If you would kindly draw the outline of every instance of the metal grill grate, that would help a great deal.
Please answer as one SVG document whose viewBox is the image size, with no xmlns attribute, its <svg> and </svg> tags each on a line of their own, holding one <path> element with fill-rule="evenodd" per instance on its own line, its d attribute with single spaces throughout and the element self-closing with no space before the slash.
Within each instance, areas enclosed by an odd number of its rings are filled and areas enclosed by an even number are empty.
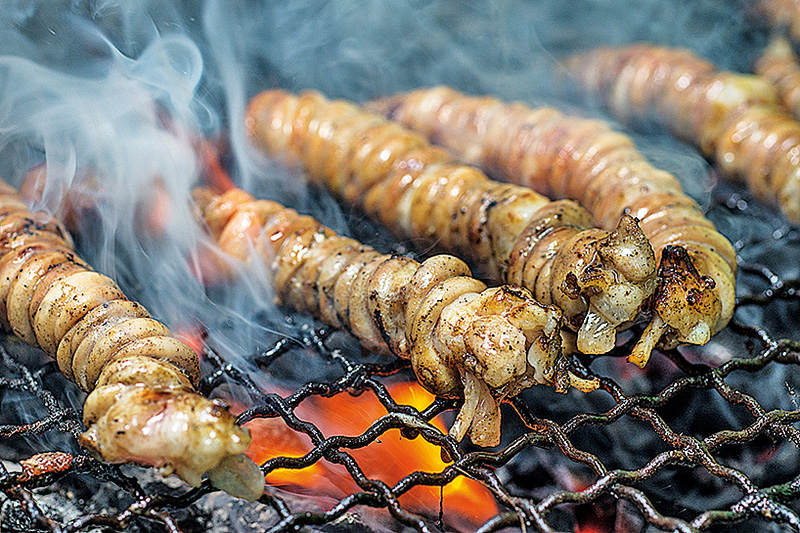
<svg viewBox="0 0 800 533">
<path fill-rule="evenodd" d="M 384 383 L 384 377 L 408 371 L 406 363 L 367 364 L 359 354 L 329 346 L 329 330 L 304 328 L 301 342 L 320 359 L 339 368 L 338 379 L 304 384 L 288 396 L 266 394 L 246 375 L 209 352 L 205 360 L 215 368 L 200 386 L 206 394 L 234 384 L 249 394 L 253 405 L 239 416 L 242 422 L 259 418 L 280 418 L 291 429 L 310 437 L 314 449 L 303 457 L 273 457 L 262 466 L 265 474 L 280 469 L 301 469 L 324 460 L 343 466 L 361 490 L 341 499 L 325 513 L 298 510 L 283 496 L 273 491 L 251 506 L 270 509 L 268 523 L 254 524 L 254 530 L 287 531 L 336 523 L 364 506 L 385 509 L 395 520 L 416 531 L 447 530 L 440 517 L 423 517 L 409 510 L 397 499 L 417 485 L 445 486 L 462 474 L 485 484 L 503 510 L 480 527 L 479 531 L 497 531 L 509 528 L 547 532 L 575 528 L 585 510 L 609 505 L 630 515 L 641 526 L 627 531 L 659 530 L 688 532 L 729 530 L 732 524 L 748 520 L 748 529 L 800 528 L 800 516 L 793 506 L 800 496 L 800 470 L 784 471 L 771 482 L 755 481 L 730 450 L 749 450 L 750 456 L 785 447 L 800 447 L 800 432 L 794 425 L 800 418 L 800 411 L 764 408 L 750 391 L 760 387 L 782 387 L 767 370 L 785 366 L 790 373 L 800 361 L 800 342 L 777 338 L 767 327 L 734 320 L 728 331 L 736 337 L 734 357 L 717 368 L 690 362 L 677 350 L 667 354 L 674 367 L 672 377 L 645 393 L 626 393 L 624 378 L 602 377 L 602 388 L 611 399 L 603 408 L 574 413 L 560 421 L 537 417 L 530 401 L 537 389 L 511 403 L 521 423 L 517 436 L 494 453 L 478 450 L 465 450 L 426 422 L 454 405 L 438 399 L 422 412 L 395 402 Z M 57 453 L 33 456 L 18 473 L 0 469 L 0 489 L 16 511 L 0 513 L 0 526 L 68 533 L 100 527 L 120 531 L 145 521 L 160 523 L 167 531 L 198 530 L 206 523 L 197 516 L 190 527 L 179 525 L 210 489 L 207 485 L 175 495 L 163 485 L 145 487 L 119 467 L 104 465 L 82 454 Z M 10 392 L 37 404 L 35 420 L 0 425 L 0 444 L 7 445 L 23 436 L 42 436 L 57 433 L 73 438 L 81 431 L 79 414 L 42 385 L 46 377 L 56 372 L 52 363 L 33 370 L 2 349 L 0 355 L 3 372 L 0 389 L 5 398 Z M 414 472 L 392 486 L 368 477 L 349 452 L 378 440 L 390 429 L 401 429 L 407 437 L 418 435 L 438 447 L 453 460 L 444 470 L 432 473 Z M 316 396 L 325 397 L 372 391 L 389 412 L 359 436 L 325 436 L 316 425 L 300 419 L 294 411 L 303 400 Z M 100 512 L 84 501 L 77 517 L 66 520 L 37 503 L 37 489 L 56 482 L 70 484 L 79 474 L 101 483 L 112 483 L 128 496 L 128 504 L 115 512 Z M 640 435 L 659 443 L 638 469 L 619 467 L 579 436 L 587 428 L 627 432 L 635 422 Z M 554 478 L 534 489 L 520 489 L 521 458 L 534 452 L 576 471 L 589 472 L 590 481 L 581 490 L 564 490 Z M 688 430 L 680 407 L 705 391 L 746 416 L 704 436 Z M 718 493 L 735 493 L 732 501 L 720 506 L 713 497 L 689 510 L 670 503 L 670 495 L 647 483 L 666 473 L 693 483 L 699 472 Z M 765 265 L 744 263 L 741 274 L 763 280 L 764 289 L 740 297 L 739 306 L 767 308 L 780 300 L 797 298 L 798 279 L 780 279 Z M 292 342 L 283 340 L 255 358 L 265 368 L 292 352 Z M 587 373 L 586 362 L 574 357 L 569 362 L 575 372 Z M 767 467 L 774 458 L 767 453 L 760 461 Z M 795 239 L 792 231 L 776 239 Z M 515 423 L 507 415 L 506 425 Z"/>
</svg>

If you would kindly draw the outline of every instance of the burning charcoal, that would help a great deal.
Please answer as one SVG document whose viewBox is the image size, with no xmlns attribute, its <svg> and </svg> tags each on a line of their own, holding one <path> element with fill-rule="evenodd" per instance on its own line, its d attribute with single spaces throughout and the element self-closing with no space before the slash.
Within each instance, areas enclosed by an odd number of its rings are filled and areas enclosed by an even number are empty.
<svg viewBox="0 0 800 533">
<path fill-rule="evenodd" d="M 206 531 L 252 531 L 260 529 L 264 530 L 279 523 L 280 517 L 274 510 L 263 506 L 255 507 L 246 505 L 243 501 L 233 499 L 223 494 L 219 494 L 209 498 L 201 505 L 209 510 L 211 514 Z M 364 520 L 360 515 L 365 513 L 347 513 L 339 518 L 328 522 L 320 531 L 327 533 L 374 533 L 375 529 L 369 520 Z M 291 503 L 293 508 L 300 508 L 307 512 L 318 512 L 322 509 L 309 502 L 309 498 L 304 498 L 294 494 L 280 493 L 285 498 Z"/>
<path fill-rule="evenodd" d="M 34 531 L 38 529 L 35 522 L 26 511 L 21 503 L 3 497 L 0 497 L 0 524 L 4 529 L 12 531 Z"/>
<path fill-rule="evenodd" d="M 406 494 L 399 496 L 398 501 L 412 511 L 431 518 L 438 518 L 455 530 L 472 531 L 499 512 L 495 501 L 488 489 L 476 481 L 463 475 L 444 485 L 418 486 Z M 391 486 L 414 472 L 442 473 L 450 466 L 441 458 L 443 448 L 418 436 L 401 436 L 402 429 L 393 429 L 380 434 L 369 445 L 348 451 L 368 478 L 381 481 Z M 298 417 L 315 425 L 326 435 L 362 435 L 390 412 L 378 396 L 368 391 L 358 395 L 343 391 L 329 398 L 315 397 L 302 402 L 294 412 Z M 326 497 L 340 499 L 361 490 L 343 465 L 320 461 L 311 468 L 276 468 L 266 474 L 270 491 L 279 486 L 286 498 L 292 498 L 287 492 L 313 494 L 312 501 L 323 502 Z M 273 462 L 276 457 L 303 456 L 313 451 L 314 445 L 307 436 L 288 427 L 283 419 L 252 419 L 247 425 L 254 437 L 248 455 L 258 462 Z M 391 381 L 386 382 L 386 388 L 397 405 L 413 407 L 421 412 L 435 399 L 417 381 Z M 429 423 L 443 433 L 447 431 L 441 416 L 429 421 L 407 419 L 406 428 Z M 318 512 L 325 508 L 323 503 L 322 508 L 312 509 Z"/>
<path fill-rule="evenodd" d="M 471 258 L 490 278 L 528 287 L 540 301 L 557 305 L 565 314 L 566 324 L 578 332 L 578 348 L 585 353 L 605 353 L 614 347 L 617 330 L 632 320 L 655 288 L 655 259 L 650 245 L 633 217 L 623 216 L 613 231 L 588 229 L 589 215 L 573 201 L 552 202 L 527 188 L 493 182 L 477 169 L 455 163 L 446 151 L 432 147 L 424 138 L 346 101 L 329 101 L 317 92 L 307 92 L 299 97 L 277 90 L 264 92 L 251 100 L 246 119 L 252 140 L 267 153 L 302 165 L 312 179 L 330 188 L 333 193 L 358 206 L 398 234 L 417 243 L 438 247 Z"/>
<path fill-rule="evenodd" d="M 194 350 L 172 336 L 165 326 L 152 318 L 139 304 L 127 300 L 111 279 L 94 271 L 73 252 L 71 238 L 58 222 L 38 213 L 29 212 L 13 188 L 0 181 L 0 308 L 4 325 L 29 344 L 40 347 L 57 361 L 62 373 L 90 394 L 84 406 L 84 420 L 89 429 L 81 436 L 82 444 L 104 460 L 111 462 L 133 462 L 159 467 L 164 474 L 176 473 L 192 485 L 199 486 L 202 474 L 207 473 L 220 487 L 238 496 L 255 499 L 262 493 L 264 480 L 258 468 L 242 455 L 249 442 L 249 432 L 237 426 L 226 408 L 195 393 L 193 387 L 199 378 L 199 363 Z M 220 473 L 229 468 L 235 473 Z"/>
<path fill-rule="evenodd" d="M 466 264 L 452 256 L 435 256 L 421 264 L 408 258 L 384 255 L 352 239 L 341 237 L 311 218 L 270 201 L 257 200 L 240 189 L 232 189 L 219 196 L 208 189 L 196 189 L 194 196 L 200 216 L 221 248 L 236 258 L 247 260 L 252 253 L 271 266 L 276 295 L 283 304 L 319 317 L 331 326 L 348 328 L 367 349 L 409 358 L 419 381 L 431 392 L 442 397 L 465 397 L 465 402 L 449 433 L 459 441 L 468 433 L 475 444 L 492 447 L 500 442 L 499 401 L 535 384 L 554 384 L 554 363 L 560 352 L 561 315 L 556 308 L 537 303 L 526 290 L 509 286 L 491 289 L 471 277 Z M 596 383 L 570 375 L 567 382 L 586 391 L 596 388 Z"/>
<path fill-rule="evenodd" d="M 762 201 L 779 207 L 788 220 L 794 224 L 800 223 L 800 171 L 796 153 L 800 148 L 800 124 L 778 105 L 776 91 L 765 78 L 720 70 L 687 50 L 640 44 L 622 48 L 602 48 L 569 58 L 565 65 L 586 92 L 599 95 L 605 100 L 610 110 L 621 119 L 654 119 L 664 124 L 678 136 L 695 144 L 708 158 L 713 158 L 724 175 L 735 181 L 744 181 L 753 194 Z"/>
<path fill-rule="evenodd" d="M 437 142 L 470 164 L 476 164 L 512 183 L 527 186 L 552 197 L 573 199 L 587 209 L 597 225 L 611 231 L 625 212 L 635 216 L 661 264 L 658 276 L 659 285 L 651 304 L 654 317 L 629 359 L 642 366 L 648 361 L 651 350 L 660 339 L 662 346 L 673 347 L 679 343 L 704 344 L 730 321 L 734 307 L 736 260 L 734 249 L 704 216 L 698 204 L 683 193 L 679 182 L 671 175 L 655 168 L 636 150 L 632 140 L 600 121 L 569 117 L 552 108 L 532 109 L 520 103 L 506 104 L 492 97 L 470 97 L 446 87 L 418 90 L 373 102 L 370 107 Z"/>
</svg>

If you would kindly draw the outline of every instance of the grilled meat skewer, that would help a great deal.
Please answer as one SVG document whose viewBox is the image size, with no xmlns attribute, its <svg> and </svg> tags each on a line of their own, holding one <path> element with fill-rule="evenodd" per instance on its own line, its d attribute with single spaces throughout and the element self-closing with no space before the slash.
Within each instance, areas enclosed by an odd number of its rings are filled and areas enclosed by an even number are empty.
<svg viewBox="0 0 800 533">
<path fill-rule="evenodd" d="M 538 304 L 525 289 L 509 286 L 487 289 L 484 284 L 470 277 L 469 269 L 460 259 L 444 255 L 434 256 L 421 264 L 408 258 L 382 254 L 350 238 L 340 236 L 317 221 L 271 201 L 259 200 L 236 188 L 219 195 L 201 187 L 193 193 L 200 217 L 207 225 L 210 234 L 225 252 L 243 261 L 254 255 L 270 267 L 276 295 L 281 304 L 313 315 L 335 327 L 349 329 L 367 349 L 410 359 L 418 380 L 429 391 L 441 397 L 463 397 L 465 401 L 449 433 L 458 441 L 468 434 L 474 444 L 493 447 L 501 441 L 499 401 L 535 384 L 549 384 L 564 389 L 571 384 L 585 391 L 596 389 L 598 383 L 569 374 L 556 375 L 555 362 L 560 353 L 561 314 L 555 307 Z"/>
<path fill-rule="evenodd" d="M 224 405 L 201 396 L 193 390 L 199 378 L 199 360 L 192 349 L 171 335 L 168 328 L 151 317 L 141 305 L 127 299 L 111 278 L 97 272 L 75 255 L 71 238 L 57 221 L 41 213 L 31 213 L 14 189 L 0 179 L 0 322 L 24 341 L 40 348 L 56 359 L 61 372 L 89 393 L 84 406 L 84 421 L 88 428 L 79 441 L 100 459 L 114 463 L 131 462 L 158 467 L 164 475 L 174 473 L 196 487 L 205 473 L 217 487 L 242 498 L 257 499 L 263 491 L 264 477 L 259 468 L 243 454 L 251 440 L 247 429 L 239 427 Z"/>
<path fill-rule="evenodd" d="M 622 119 L 655 120 L 663 124 L 680 137 L 695 144 L 728 178 L 744 182 L 753 194 L 762 201 L 779 207 L 790 222 L 800 225 L 800 124 L 779 105 L 777 93 L 768 80 L 758 76 L 722 71 L 687 50 L 641 44 L 620 48 L 602 48 L 569 58 L 564 64 L 583 89 L 602 98 L 614 114 Z"/>
<path fill-rule="evenodd" d="M 335 195 L 358 206 L 398 234 L 422 246 L 427 245 L 471 259 L 490 280 L 526 286 L 540 302 L 554 304 L 563 310 L 566 324 L 578 332 L 578 348 L 585 353 L 604 353 L 613 348 L 617 330 L 633 320 L 655 287 L 655 258 L 649 243 L 633 218 L 624 215 L 613 232 L 590 228 L 588 213 L 572 201 L 553 202 L 529 189 L 491 181 L 478 169 L 456 163 L 447 151 L 431 146 L 425 138 L 345 101 L 330 101 L 314 91 L 297 96 L 278 90 L 261 93 L 250 101 L 246 122 L 253 142 L 268 153 L 302 166 L 313 180 L 328 187 Z"/>
<path fill-rule="evenodd" d="M 781 36 L 774 36 L 769 43 L 756 63 L 755 72 L 771 82 L 777 91 L 782 105 L 793 114 L 795 118 L 800 117 L 800 64 L 797 57 L 792 49 L 791 43 L 785 38 Z"/>
<path fill-rule="evenodd" d="M 683 192 L 679 183 L 673 176 L 652 166 L 636 149 L 632 140 L 600 121 L 571 117 L 551 108 L 532 109 L 520 103 L 507 104 L 491 97 L 471 97 L 446 87 L 436 87 L 388 97 L 371 103 L 370 107 L 452 151 L 458 157 L 510 182 L 529 187 L 548 196 L 575 200 L 588 210 L 599 227 L 612 230 L 620 217 L 627 213 L 637 217 L 660 262 L 657 288 L 651 304 L 652 321 L 628 359 L 642 366 L 647 362 L 651 350 L 659 340 L 665 348 L 681 343 L 704 344 L 731 319 L 735 300 L 736 255 L 732 246 L 705 217 L 699 206 Z"/>
</svg>

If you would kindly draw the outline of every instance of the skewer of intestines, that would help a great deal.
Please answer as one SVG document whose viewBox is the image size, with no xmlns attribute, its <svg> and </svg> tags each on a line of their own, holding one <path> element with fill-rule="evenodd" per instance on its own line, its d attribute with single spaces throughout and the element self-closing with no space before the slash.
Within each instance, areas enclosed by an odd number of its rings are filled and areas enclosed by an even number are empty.
<svg viewBox="0 0 800 533">
<path fill-rule="evenodd" d="M 527 188 L 491 181 L 480 170 L 456 162 L 446 150 L 432 146 L 424 137 L 346 101 L 329 101 L 317 92 L 305 92 L 299 97 L 277 89 L 262 93 L 250 101 L 245 122 L 253 142 L 270 155 L 302 166 L 313 181 L 326 186 L 337 196 L 356 205 L 396 233 L 420 246 L 433 247 L 467 258 L 492 280 L 528 287 L 539 302 L 557 305 L 564 313 L 566 325 L 578 332 L 577 347 L 585 353 L 605 353 L 614 347 L 617 331 L 634 319 L 656 286 L 655 257 L 649 243 L 633 217 L 623 216 L 613 231 L 590 228 L 590 217 L 586 211 L 571 200 L 552 201 Z"/>
<path fill-rule="evenodd" d="M 680 343 L 704 344 L 729 322 L 734 308 L 736 260 L 734 249 L 706 218 L 697 203 L 684 194 L 678 181 L 667 172 L 654 168 L 636 149 L 632 140 L 601 121 L 568 116 L 552 108 L 532 109 L 520 103 L 507 104 L 493 97 L 470 97 L 445 86 L 396 95 L 372 102 L 368 106 L 452 151 L 459 158 L 507 181 L 532 188 L 550 197 L 574 199 L 587 209 L 599 227 L 612 229 L 623 214 L 629 213 L 638 219 L 659 260 L 658 287 L 651 303 L 652 319 L 628 360 L 644 366 L 657 341 L 668 348 Z"/>
<path fill-rule="evenodd" d="M 777 93 L 768 80 L 758 76 L 722 71 L 687 50 L 641 44 L 620 48 L 602 48 L 569 58 L 564 64 L 583 89 L 604 99 L 610 110 L 621 119 L 654 119 L 670 128 L 676 135 L 695 144 L 729 178 L 745 182 L 753 194 L 762 201 L 778 206 L 791 223 L 800 225 L 800 124 L 779 105 Z"/>
<path fill-rule="evenodd" d="M 56 360 L 62 373 L 89 394 L 84 405 L 84 422 L 88 428 L 79 441 L 100 459 L 112 463 L 131 462 L 158 467 L 164 475 L 174 473 L 196 487 L 206 473 L 214 485 L 242 498 L 257 499 L 263 491 L 264 477 L 259 468 L 243 454 L 251 439 L 248 430 L 239 426 L 223 404 L 203 397 L 193 390 L 199 378 L 199 359 L 191 348 L 170 334 L 169 329 L 151 316 L 139 303 L 128 300 L 112 279 L 93 270 L 74 253 L 71 237 L 58 221 L 43 213 L 32 213 L 13 188 L 0 179 L 0 323 L 30 345 L 38 346 Z"/>
<path fill-rule="evenodd" d="M 509 286 L 490 288 L 471 277 L 466 263 L 450 255 L 437 255 L 421 263 L 405 257 L 383 254 L 352 239 L 338 235 L 315 220 L 268 200 L 258 200 L 236 187 L 218 195 L 209 188 L 197 188 L 193 193 L 199 216 L 223 251 L 243 261 L 254 257 L 270 267 L 276 297 L 282 305 L 316 316 L 329 325 L 349 330 L 369 351 L 388 353 L 410 360 L 419 382 L 433 394 L 443 397 L 461 397 L 465 399 L 449 434 L 460 441 L 467 433 L 474 444 L 492 447 L 500 442 L 500 401 L 536 384 L 551 384 L 563 393 L 570 384 L 586 392 L 597 388 L 598 383 L 556 369 L 556 361 L 560 354 L 562 317 L 559 309 L 537 303 L 526 289 Z"/>
</svg>

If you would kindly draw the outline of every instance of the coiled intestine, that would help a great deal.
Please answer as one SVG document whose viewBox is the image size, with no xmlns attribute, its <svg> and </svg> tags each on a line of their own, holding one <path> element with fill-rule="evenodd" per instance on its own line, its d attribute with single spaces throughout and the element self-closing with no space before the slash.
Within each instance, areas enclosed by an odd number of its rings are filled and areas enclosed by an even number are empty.
<svg viewBox="0 0 800 533">
<path fill-rule="evenodd" d="M 637 217 L 660 262 L 659 285 L 651 303 L 654 317 L 629 359 L 642 366 L 647 360 L 651 349 L 659 339 L 667 348 L 679 343 L 704 344 L 730 320 L 735 302 L 736 255 L 732 246 L 705 217 L 697 203 L 684 194 L 678 181 L 667 172 L 654 168 L 636 149 L 632 140 L 601 121 L 568 116 L 553 108 L 532 109 L 520 103 L 507 104 L 493 97 L 469 97 L 445 86 L 386 97 L 369 106 L 452 151 L 456 156 L 510 182 L 530 187 L 547 196 L 576 200 L 592 214 L 594 224 L 610 230 L 624 213 Z"/>
<path fill-rule="evenodd" d="M 722 71 L 687 50 L 666 48 L 652 45 L 635 45 L 622 48 L 602 48 L 569 58 L 564 64 L 584 89 L 605 99 L 611 111 L 623 119 L 654 119 L 664 124 L 680 137 L 693 143 L 708 157 L 715 161 L 722 174 L 731 179 L 744 181 L 754 196 L 767 203 L 777 205 L 792 224 L 800 222 L 800 125 L 779 105 L 776 91 L 767 80 L 759 76 Z"/>
<path fill-rule="evenodd" d="M 197 487 L 206 473 L 215 485 L 237 496 L 255 500 L 263 492 L 264 478 L 259 468 L 243 455 L 251 438 L 246 428 L 239 427 L 224 405 L 203 397 L 193 390 L 199 378 L 199 361 L 193 350 L 172 335 L 167 327 L 151 317 L 141 304 L 128 300 L 112 279 L 93 270 L 74 253 L 72 239 L 57 221 L 42 213 L 31 213 L 14 189 L 0 179 L 0 322 L 24 341 L 40 348 L 55 359 L 61 372 L 89 394 L 84 405 L 84 421 L 88 428 L 81 436 L 80 443 L 101 459 L 112 463 L 131 462 L 158 467 L 164 475 L 174 473 Z"/>
<path fill-rule="evenodd" d="M 487 289 L 483 283 L 472 278 L 465 262 L 448 255 L 433 256 L 421 264 L 405 257 L 383 254 L 352 239 L 340 236 L 310 217 L 271 201 L 259 200 L 236 188 L 219 195 L 200 187 L 193 194 L 201 218 L 222 250 L 243 261 L 254 256 L 269 265 L 276 296 L 281 304 L 312 315 L 335 327 L 348 329 L 367 349 L 410 359 L 419 382 L 432 393 L 444 397 L 464 397 L 464 403 L 449 433 L 460 441 L 467 433 L 475 444 L 488 446 L 500 443 L 500 401 L 534 384 L 550 384 L 562 389 L 570 384 L 586 391 L 595 389 L 598 383 L 567 373 L 556 375 L 555 362 L 560 353 L 562 315 L 556 308 L 537 303 L 525 289 L 508 286 Z"/>
<path fill-rule="evenodd" d="M 784 36 L 774 35 L 754 66 L 755 72 L 769 81 L 774 85 L 778 93 L 782 105 L 793 114 L 796 118 L 800 117 L 800 65 L 789 41 Z"/>
<path fill-rule="evenodd" d="M 578 331 L 577 347 L 585 353 L 605 353 L 614 346 L 617 329 L 627 326 L 655 288 L 655 258 L 651 246 L 633 218 L 624 215 L 613 232 L 591 228 L 589 214 L 574 202 L 564 200 L 553 202 L 528 188 L 494 182 L 477 169 L 457 163 L 445 150 L 431 146 L 425 138 L 345 101 L 329 101 L 317 92 L 306 92 L 300 97 L 275 89 L 254 97 L 248 107 L 246 123 L 253 141 L 266 152 L 303 166 L 313 180 L 328 187 L 334 194 L 358 206 L 398 234 L 421 246 L 435 247 L 468 258 L 490 278 L 530 288 L 537 300 L 561 307 L 568 326 Z"/>
</svg>

